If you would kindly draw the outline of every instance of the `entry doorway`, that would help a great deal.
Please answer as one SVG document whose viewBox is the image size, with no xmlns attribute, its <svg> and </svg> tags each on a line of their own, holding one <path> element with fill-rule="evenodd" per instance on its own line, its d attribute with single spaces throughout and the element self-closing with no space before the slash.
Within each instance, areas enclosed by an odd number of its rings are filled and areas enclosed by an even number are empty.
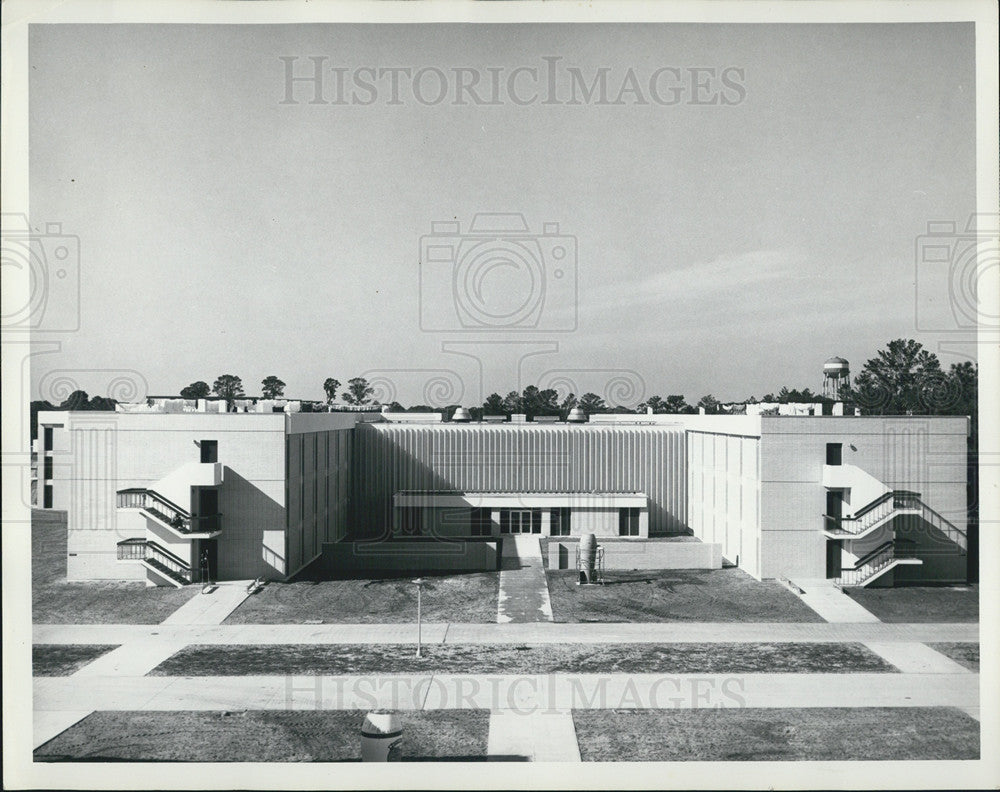
<svg viewBox="0 0 1000 792">
<path fill-rule="evenodd" d="M 826 578 L 831 579 L 840 578 L 842 571 L 842 542 L 839 540 L 830 540 L 828 539 L 826 543 Z"/>
<path fill-rule="evenodd" d="M 541 534 L 541 509 L 505 509 L 500 512 L 501 533 L 520 534 Z"/>
<path fill-rule="evenodd" d="M 196 561 L 198 566 L 196 571 L 201 582 L 214 581 L 218 580 L 218 549 L 217 540 L 213 539 L 204 539 L 199 541 L 198 554 Z"/>
</svg>

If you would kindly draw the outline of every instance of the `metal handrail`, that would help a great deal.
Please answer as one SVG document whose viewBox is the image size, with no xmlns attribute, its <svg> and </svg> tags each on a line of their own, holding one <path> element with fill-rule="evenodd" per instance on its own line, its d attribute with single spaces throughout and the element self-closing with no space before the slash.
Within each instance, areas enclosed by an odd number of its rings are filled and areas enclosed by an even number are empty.
<svg viewBox="0 0 1000 792">
<path fill-rule="evenodd" d="M 870 554 L 870 560 L 850 569 L 842 570 L 839 580 L 839 584 L 850 586 L 860 584 L 896 560 L 894 549 L 891 542 L 882 546 L 878 553 Z"/>
<path fill-rule="evenodd" d="M 827 523 L 833 523 L 833 529 L 855 535 L 863 533 L 877 523 L 889 516 L 897 509 L 916 509 L 921 511 L 921 516 L 962 549 L 967 551 L 968 543 L 967 534 L 921 500 L 920 493 L 906 490 L 894 490 L 884 494 L 861 509 L 852 517 L 836 517 L 829 515 L 823 515 Z"/>
<path fill-rule="evenodd" d="M 153 562 L 173 572 L 190 583 L 193 577 L 190 564 L 152 540 L 131 538 L 122 541 L 117 544 L 119 560 L 136 560 Z"/>
<path fill-rule="evenodd" d="M 194 515 L 153 490 L 145 488 L 130 488 L 117 491 L 117 508 L 139 508 L 150 512 L 159 519 L 182 533 L 210 532 L 220 530 L 222 512 L 200 515 Z M 209 527 L 201 528 L 206 522 Z"/>
</svg>

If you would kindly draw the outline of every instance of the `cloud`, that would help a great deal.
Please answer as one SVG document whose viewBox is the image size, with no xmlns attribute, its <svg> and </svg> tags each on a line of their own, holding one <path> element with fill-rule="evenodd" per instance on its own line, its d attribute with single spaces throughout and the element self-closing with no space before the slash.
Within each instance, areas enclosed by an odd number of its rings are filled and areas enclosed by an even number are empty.
<svg viewBox="0 0 1000 792">
<path fill-rule="evenodd" d="M 676 265 L 642 277 L 583 286 L 579 295 L 578 305 L 581 317 L 589 313 L 606 312 L 609 308 L 624 309 L 662 304 L 665 308 L 683 306 L 689 311 L 700 301 L 713 303 L 722 298 L 735 304 L 743 302 L 745 295 L 763 290 L 773 290 L 776 284 L 810 277 L 806 256 L 791 249 L 749 251 L 733 256 L 724 256 L 705 262 Z M 617 273 L 627 271 L 618 266 Z"/>
</svg>

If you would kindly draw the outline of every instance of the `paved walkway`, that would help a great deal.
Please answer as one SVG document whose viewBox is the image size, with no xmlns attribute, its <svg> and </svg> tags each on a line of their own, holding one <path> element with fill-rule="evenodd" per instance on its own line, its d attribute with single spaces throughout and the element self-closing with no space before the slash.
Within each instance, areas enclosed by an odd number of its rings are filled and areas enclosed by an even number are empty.
<svg viewBox="0 0 1000 792">
<path fill-rule="evenodd" d="M 541 761 L 580 762 L 581 758 L 573 720 L 571 712 L 540 712 L 523 713 L 502 709 L 493 709 L 490 715 L 487 755 L 493 761 L 510 758 Z"/>
<path fill-rule="evenodd" d="M 830 580 L 820 579 L 798 579 L 792 582 L 804 591 L 799 597 L 827 622 L 880 622 L 878 618 L 847 595 Z"/>
<path fill-rule="evenodd" d="M 553 618 L 546 577 L 542 561 L 539 536 L 530 534 L 518 534 L 504 537 L 502 564 L 499 583 L 498 610 L 497 623 L 551 622 Z"/>
<path fill-rule="evenodd" d="M 712 623 L 690 622 L 662 623 L 426 623 L 422 624 L 422 638 L 425 643 L 471 644 L 628 643 L 703 643 L 736 642 L 774 643 L 795 642 L 941 642 L 978 643 L 980 630 L 979 623 Z M 390 644 L 415 642 L 416 624 L 243 625 L 235 624 L 209 625 L 34 625 L 32 637 L 35 644 L 117 644 L 153 638 L 187 644 Z"/>
<path fill-rule="evenodd" d="M 253 581 L 228 581 L 217 584 L 210 593 L 201 593 L 194 596 L 161 623 L 165 625 L 186 625 L 205 624 L 210 625 L 219 624 L 243 602 L 248 595 L 247 589 Z"/>
<path fill-rule="evenodd" d="M 163 711 L 370 709 L 376 706 L 402 710 L 477 708 L 517 713 L 568 712 L 573 709 L 658 708 L 899 707 L 946 706 L 968 708 L 979 707 L 979 675 L 971 673 L 939 674 L 865 673 L 763 673 L 755 674 L 558 674 L 540 675 L 410 674 L 374 675 L 198 677 L 125 676 L 89 677 L 85 686 L 72 676 L 34 679 L 34 709 L 41 713 L 144 710 Z"/>
<path fill-rule="evenodd" d="M 35 708 L 33 720 L 33 748 L 38 747 L 101 707 L 100 702 L 88 699 L 86 693 L 100 681 L 140 678 L 191 642 L 182 633 L 186 629 L 218 625 L 248 596 L 247 589 L 250 581 L 221 583 L 208 593 L 197 593 L 162 623 L 166 634 L 158 635 L 160 625 L 146 625 L 150 630 L 130 625 L 118 625 L 117 638 L 109 643 L 119 643 L 118 647 L 87 664 L 68 677 L 61 678 L 85 694 L 75 707 Z M 170 630 L 180 630 L 178 634 L 172 635 Z"/>
</svg>

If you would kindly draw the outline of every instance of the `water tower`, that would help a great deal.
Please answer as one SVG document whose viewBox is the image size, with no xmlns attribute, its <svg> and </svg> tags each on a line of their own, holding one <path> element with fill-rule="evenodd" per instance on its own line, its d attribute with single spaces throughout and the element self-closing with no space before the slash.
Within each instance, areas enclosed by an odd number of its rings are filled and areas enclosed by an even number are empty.
<svg viewBox="0 0 1000 792">
<path fill-rule="evenodd" d="M 832 357 L 825 362 L 823 368 L 823 397 L 841 401 L 843 389 L 850 387 L 850 373 L 848 361 L 840 357 Z"/>
</svg>

